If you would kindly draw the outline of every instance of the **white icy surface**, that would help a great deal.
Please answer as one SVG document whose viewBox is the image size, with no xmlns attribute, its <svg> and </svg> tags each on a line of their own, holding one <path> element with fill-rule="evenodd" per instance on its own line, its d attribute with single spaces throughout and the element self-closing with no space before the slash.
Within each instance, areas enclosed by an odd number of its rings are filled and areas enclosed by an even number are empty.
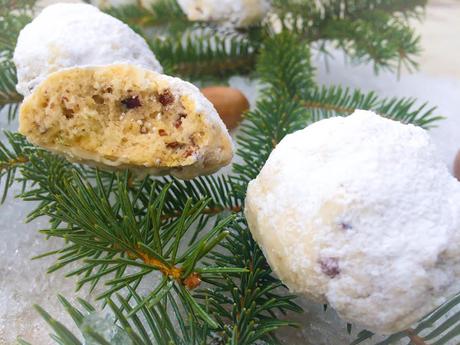
<svg viewBox="0 0 460 345">
<path fill-rule="evenodd" d="M 14 195 L 20 192 L 20 186 L 16 185 L 11 188 L 6 204 L 0 206 L 0 330 L 0 345 L 13 344 L 18 335 L 38 345 L 53 344 L 48 335 L 50 329 L 33 308 L 33 304 L 39 304 L 45 308 L 53 315 L 57 315 L 67 322 L 71 319 L 63 312 L 58 303 L 56 296 L 59 292 L 73 301 L 75 285 L 72 280 L 64 278 L 64 271 L 59 271 L 54 274 L 47 275 L 46 270 L 54 261 L 50 257 L 32 261 L 30 258 L 41 253 L 55 249 L 60 246 L 58 240 L 50 240 L 46 241 L 44 236 L 38 233 L 39 229 L 47 227 L 47 221 L 43 219 L 29 224 L 24 224 L 24 219 L 34 206 L 32 203 L 26 203 L 19 199 L 14 199 Z M 0 127 L 13 129 L 17 125 L 7 126 L 5 116 L 0 116 Z M 83 291 L 79 296 L 87 297 Z"/>
</svg>

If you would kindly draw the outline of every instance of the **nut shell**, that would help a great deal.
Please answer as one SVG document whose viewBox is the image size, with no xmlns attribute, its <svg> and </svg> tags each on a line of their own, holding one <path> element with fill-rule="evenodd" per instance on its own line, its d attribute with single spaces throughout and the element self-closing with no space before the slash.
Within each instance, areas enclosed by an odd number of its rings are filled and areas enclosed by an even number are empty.
<svg viewBox="0 0 460 345">
<path fill-rule="evenodd" d="M 219 115 L 229 130 L 233 129 L 242 121 L 243 113 L 249 109 L 249 102 L 242 92 L 234 88 L 223 86 L 212 86 L 201 89 L 201 91 L 206 98 L 213 104 Z"/>
</svg>

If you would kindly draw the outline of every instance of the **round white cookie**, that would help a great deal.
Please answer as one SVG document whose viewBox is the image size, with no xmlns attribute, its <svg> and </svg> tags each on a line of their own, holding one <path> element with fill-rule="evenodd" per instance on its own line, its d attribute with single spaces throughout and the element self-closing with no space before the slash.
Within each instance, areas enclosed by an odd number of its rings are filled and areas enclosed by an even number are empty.
<svg viewBox="0 0 460 345">
<path fill-rule="evenodd" d="M 248 26 L 257 22 L 264 18 L 270 9 L 270 0 L 221 0 L 217 1 L 213 0 L 177 0 L 180 6 L 187 16 L 189 20 L 196 21 L 204 21 L 219 22 L 232 25 L 238 27 L 243 27 Z"/>
<path fill-rule="evenodd" d="M 47 7 L 29 24 L 20 33 L 14 55 L 14 60 L 17 70 L 18 81 L 17 88 L 18 92 L 25 96 L 31 93 L 33 89 L 51 73 L 64 68 L 79 66 L 94 66 L 121 63 L 131 63 L 154 71 L 161 72 L 162 68 L 144 39 L 137 34 L 125 24 L 115 18 L 103 13 L 93 6 L 84 4 L 59 3 Z"/>
<path fill-rule="evenodd" d="M 323 120 L 285 137 L 273 151 L 257 178 L 249 183 L 245 211 L 251 232 L 263 250 L 273 270 L 292 292 L 299 293 L 319 302 L 327 302 L 347 321 L 358 323 L 375 332 L 390 333 L 405 329 L 460 290 L 460 184 L 452 177 L 439 158 L 426 130 L 387 119 L 367 111 L 357 111 L 348 117 L 339 117 Z"/>
</svg>

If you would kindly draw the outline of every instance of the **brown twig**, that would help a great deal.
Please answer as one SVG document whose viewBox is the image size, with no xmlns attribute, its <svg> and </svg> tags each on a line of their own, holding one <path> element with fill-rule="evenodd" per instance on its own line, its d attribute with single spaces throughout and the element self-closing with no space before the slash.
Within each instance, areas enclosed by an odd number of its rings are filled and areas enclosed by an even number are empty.
<svg viewBox="0 0 460 345">
<path fill-rule="evenodd" d="M 201 283 L 201 276 L 198 272 L 194 272 L 190 273 L 187 277 L 181 278 L 183 272 L 182 268 L 174 266 L 166 265 L 157 259 L 152 257 L 143 251 L 137 246 L 134 251 L 130 250 L 122 250 L 120 246 L 116 243 L 111 246 L 115 249 L 125 253 L 130 259 L 134 260 L 138 259 L 142 260 L 145 264 L 150 266 L 159 271 L 164 275 L 170 277 L 175 280 L 179 282 L 185 286 L 190 290 L 197 288 Z"/>
<path fill-rule="evenodd" d="M 16 158 L 3 163 L 0 163 L 0 172 L 3 172 L 1 171 L 6 170 L 14 167 L 15 166 L 26 163 L 30 160 L 26 157 L 24 156 L 20 156 Z"/>
<path fill-rule="evenodd" d="M 423 338 L 419 336 L 416 334 L 414 329 L 410 328 L 405 331 L 408 336 L 410 340 L 412 345 L 427 345 Z"/>
<path fill-rule="evenodd" d="M 316 109 L 322 109 L 329 110 L 342 113 L 351 113 L 356 109 L 352 108 L 342 107 L 331 104 L 327 104 L 316 102 L 306 101 L 302 103 L 305 108 Z"/>
<path fill-rule="evenodd" d="M 203 209 L 202 214 L 211 215 L 215 215 L 225 211 L 229 211 L 234 213 L 238 213 L 242 210 L 241 206 L 232 206 L 234 207 L 229 207 L 227 208 L 223 207 L 207 208 Z M 183 213 L 180 211 L 175 211 L 173 212 L 168 214 L 164 214 L 161 216 L 161 220 L 168 220 L 168 219 L 180 217 Z"/>
<path fill-rule="evenodd" d="M 187 76 L 192 74 L 196 75 L 201 74 L 200 71 L 210 75 L 217 74 L 221 74 L 224 72 L 242 68 L 247 69 L 249 72 L 255 63 L 255 55 L 250 55 L 250 56 L 228 59 L 224 61 L 219 61 L 215 62 L 211 61 L 203 61 L 199 63 L 188 63 L 182 62 L 175 65 L 173 69 L 176 74 L 183 75 Z"/>
<path fill-rule="evenodd" d="M 15 95 L 8 94 L 0 99 L 0 106 L 4 106 L 9 104 L 13 104 L 22 102 L 23 98 L 23 96 L 17 93 L 13 94 Z"/>
</svg>

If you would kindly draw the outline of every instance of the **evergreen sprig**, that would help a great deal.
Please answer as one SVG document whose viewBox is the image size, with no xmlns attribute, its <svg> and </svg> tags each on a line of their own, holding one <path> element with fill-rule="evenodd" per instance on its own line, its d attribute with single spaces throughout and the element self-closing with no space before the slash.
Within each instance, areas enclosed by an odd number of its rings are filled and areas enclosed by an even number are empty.
<svg viewBox="0 0 460 345">
<path fill-rule="evenodd" d="M 113 7 L 110 7 L 105 10 L 108 14 L 120 19 L 141 34 L 145 36 L 153 29 L 155 29 L 161 33 L 167 32 L 169 34 L 173 34 L 178 35 L 185 30 L 199 26 L 195 23 L 188 21 L 185 15 L 175 0 L 160 0 L 151 4 L 151 7 L 145 7 L 138 4 L 137 5 L 131 4 Z"/>
<path fill-rule="evenodd" d="M 375 92 L 364 93 L 359 90 L 352 90 L 338 86 L 324 87 L 324 86 L 315 89 L 302 103 L 305 108 L 311 113 L 311 117 L 313 122 L 326 118 L 334 116 L 342 116 L 349 115 L 357 109 L 372 110 L 383 116 L 405 123 L 411 123 L 429 129 L 438 121 L 443 118 L 435 114 L 435 107 L 427 107 L 427 102 L 418 106 L 415 98 L 388 98 L 380 99 Z"/>
<path fill-rule="evenodd" d="M 17 111 L 19 105 L 23 97 L 17 92 L 15 87 L 17 82 L 16 71 L 15 67 L 12 61 L 13 54 L 19 32 L 25 25 L 31 21 L 32 6 L 36 1 L 26 0 L 12 2 L 7 0 L 0 1 L 0 32 L 2 33 L 0 36 L 0 111 L 6 109 L 7 115 L 9 120 L 13 119 Z"/>
<path fill-rule="evenodd" d="M 111 287 L 98 298 L 103 298 L 131 284 L 138 285 L 144 276 L 155 270 L 160 271 L 165 277 L 163 289 L 168 279 L 190 286 L 212 272 L 208 269 L 203 270 L 196 265 L 229 233 L 223 230 L 231 220 L 231 216 L 216 222 L 210 231 L 203 236 L 199 234 L 208 223 L 208 217 L 224 212 L 227 206 L 229 212 L 238 207 L 231 199 L 220 205 L 218 190 L 227 192 L 223 179 L 217 179 L 204 188 L 200 178 L 195 186 L 192 182 L 172 182 L 158 181 L 146 178 L 136 186 L 131 183 L 128 173 L 105 176 L 106 180 L 96 171 L 92 186 L 80 168 L 68 163 L 63 159 L 42 151 L 28 156 L 28 164 L 22 168 L 22 179 L 34 184 L 20 196 L 26 201 L 42 201 L 31 214 L 29 220 L 42 216 L 49 216 L 52 227 L 41 231 L 49 237 L 64 238 L 68 244 L 63 249 L 40 255 L 59 255 L 57 261 L 48 271 L 52 272 L 72 262 L 85 258 L 83 265 L 66 276 L 79 276 L 78 289 L 90 282 L 92 290 L 103 277 L 113 274 L 114 278 L 106 282 Z M 182 245 L 193 226 L 193 243 L 189 247 Z M 138 270 L 128 276 L 123 275 L 130 267 Z M 232 267 L 232 271 L 239 272 L 238 268 Z M 210 192 L 206 197 L 201 195 Z M 213 267 L 217 270 L 223 267 Z M 182 252 L 183 247 L 188 248 Z"/>
<path fill-rule="evenodd" d="M 0 111 L 6 109 L 7 116 L 9 120 L 12 120 L 15 116 L 17 112 L 19 105 L 23 98 L 20 94 L 16 91 L 15 86 L 17 82 L 16 71 L 13 63 L 9 59 L 4 61 L 0 61 Z"/>
<path fill-rule="evenodd" d="M 200 32 L 191 33 L 186 35 L 180 40 L 169 40 L 155 39 L 150 42 L 152 48 L 159 59 L 162 63 L 166 73 L 173 75 L 179 75 L 183 77 L 197 80 L 216 79 L 220 80 L 234 74 L 247 74 L 252 71 L 255 63 L 255 54 L 258 48 L 253 44 L 244 36 L 235 34 L 226 34 L 212 33 L 200 30 Z"/>
<path fill-rule="evenodd" d="M 288 294 L 280 296 L 278 291 L 284 287 L 279 280 L 273 277 L 271 270 L 262 252 L 251 236 L 244 219 L 240 218 L 231 231 L 229 236 L 222 244 L 226 252 L 215 252 L 211 255 L 213 260 L 218 264 L 230 264 L 235 267 L 247 267 L 247 272 L 237 274 L 233 272 L 222 272 L 223 274 L 214 278 L 204 278 L 205 282 L 214 287 L 199 290 L 195 297 L 208 301 L 209 310 L 213 312 L 223 332 L 222 336 L 224 344 L 250 345 L 261 339 L 270 344 L 278 343 L 274 333 L 278 328 L 286 326 L 297 326 L 294 322 L 287 320 L 280 320 L 279 315 L 285 315 L 288 310 L 298 313 L 303 310 L 294 302 L 295 296 Z"/>
<path fill-rule="evenodd" d="M 195 315 L 194 311 L 185 304 L 182 310 L 173 297 L 167 296 L 163 301 L 151 306 L 143 305 L 135 312 L 131 307 L 129 301 L 120 294 L 116 294 L 116 299 L 106 298 L 107 303 L 118 322 L 113 324 L 108 333 L 117 333 L 123 335 L 124 339 L 128 339 L 132 345 L 205 345 L 209 334 L 208 326 L 200 321 Z M 96 315 L 96 308 L 88 302 L 79 298 L 80 309 L 74 306 L 62 296 L 58 296 L 60 302 L 69 314 L 80 331 L 80 335 L 86 340 L 91 340 L 93 344 L 106 345 L 110 343 L 91 322 L 86 322 L 91 315 Z M 66 327 L 55 319 L 39 306 L 34 306 L 55 332 L 54 338 L 59 344 L 82 345 L 79 339 Z M 132 289 L 133 300 L 141 304 L 142 298 Z M 132 317 L 126 317 L 122 310 L 127 311 Z M 104 318 L 101 314 L 99 318 Z"/>
<path fill-rule="evenodd" d="M 114 272 L 114 278 L 105 283 L 111 287 L 97 298 L 103 298 L 131 284 L 139 284 L 143 277 L 155 270 L 160 271 L 165 277 L 164 285 L 169 279 L 187 284 L 187 280 L 191 274 L 204 274 L 196 266 L 201 258 L 207 255 L 228 233 L 223 230 L 231 218 L 225 219 L 216 224 L 210 232 L 195 241 L 185 252 L 181 252 L 181 241 L 207 205 L 206 198 L 194 203 L 189 198 L 180 214 L 166 215 L 163 210 L 168 185 L 163 188 L 160 193 L 155 193 L 155 187 L 148 197 L 148 207 L 145 212 L 137 212 L 138 192 L 128 192 L 128 181 L 127 174 L 114 178 L 113 184 L 118 186 L 111 192 L 97 177 L 95 186 L 88 185 L 76 171 L 71 178 L 53 192 L 54 204 L 42 210 L 42 215 L 47 215 L 60 226 L 42 231 L 49 237 L 60 237 L 68 241 L 69 245 L 60 251 L 57 263 L 50 268 L 51 272 L 83 257 L 86 261 L 83 266 L 67 274 L 69 276 L 76 275 L 80 277 L 77 288 L 91 282 L 93 288 L 101 278 Z M 124 275 L 129 267 L 138 268 L 136 272 Z M 157 290 L 153 290 L 151 298 L 155 296 Z M 165 220 L 164 215 L 174 217 Z"/>
<path fill-rule="evenodd" d="M 394 70 L 399 70 L 403 65 L 409 69 L 413 69 L 417 67 L 414 56 L 419 53 L 419 39 L 408 23 L 408 18 L 420 18 L 427 0 L 413 0 L 409 1 L 401 0 L 375 1 L 345 0 L 316 1 L 274 0 L 274 6 L 284 29 L 291 30 L 298 33 L 311 42 L 318 41 L 327 41 L 341 49 L 357 63 L 373 62 L 376 73 L 381 69 Z M 320 44 L 322 53 L 328 54 L 327 44 Z"/>
<path fill-rule="evenodd" d="M 21 14 L 31 14 L 33 10 L 37 0 L 17 0 L 13 1 L 9 0 L 0 0 L 0 17 L 6 17 L 12 14 L 14 15 Z M 9 34 L 5 32 L 4 34 Z"/>
<path fill-rule="evenodd" d="M 257 104 L 256 109 L 246 114 L 246 119 L 241 128 L 241 134 L 237 139 L 239 147 L 237 154 L 241 157 L 243 163 L 234 163 L 233 167 L 240 185 L 236 188 L 243 197 L 245 193 L 247 183 L 256 177 L 271 152 L 285 135 L 305 126 L 309 118 L 309 114 L 298 100 L 314 87 L 313 79 L 313 70 L 311 66 L 308 45 L 299 41 L 298 35 L 285 32 L 271 38 L 265 43 L 258 59 L 257 70 L 257 75 L 266 86 L 262 91 L 263 97 Z"/>
<path fill-rule="evenodd" d="M 460 301 L 460 294 L 456 294 L 447 301 L 426 316 L 413 328 L 400 332 L 391 335 L 375 345 L 391 345 L 403 341 L 409 341 L 409 344 L 422 345 L 442 345 L 460 341 L 460 313 L 459 309 Z M 367 340 L 372 338 L 375 334 L 368 331 L 362 331 L 350 345 L 357 345 L 362 343 Z"/>
<path fill-rule="evenodd" d="M 0 200 L 0 204 L 5 201 L 9 189 L 17 179 L 16 173 L 21 166 L 28 163 L 30 154 L 35 148 L 27 142 L 24 137 L 16 133 L 6 131 L 4 132 L 7 142 L 7 143 L 0 142 L 0 182 L 3 186 L 2 196 Z"/>
</svg>

